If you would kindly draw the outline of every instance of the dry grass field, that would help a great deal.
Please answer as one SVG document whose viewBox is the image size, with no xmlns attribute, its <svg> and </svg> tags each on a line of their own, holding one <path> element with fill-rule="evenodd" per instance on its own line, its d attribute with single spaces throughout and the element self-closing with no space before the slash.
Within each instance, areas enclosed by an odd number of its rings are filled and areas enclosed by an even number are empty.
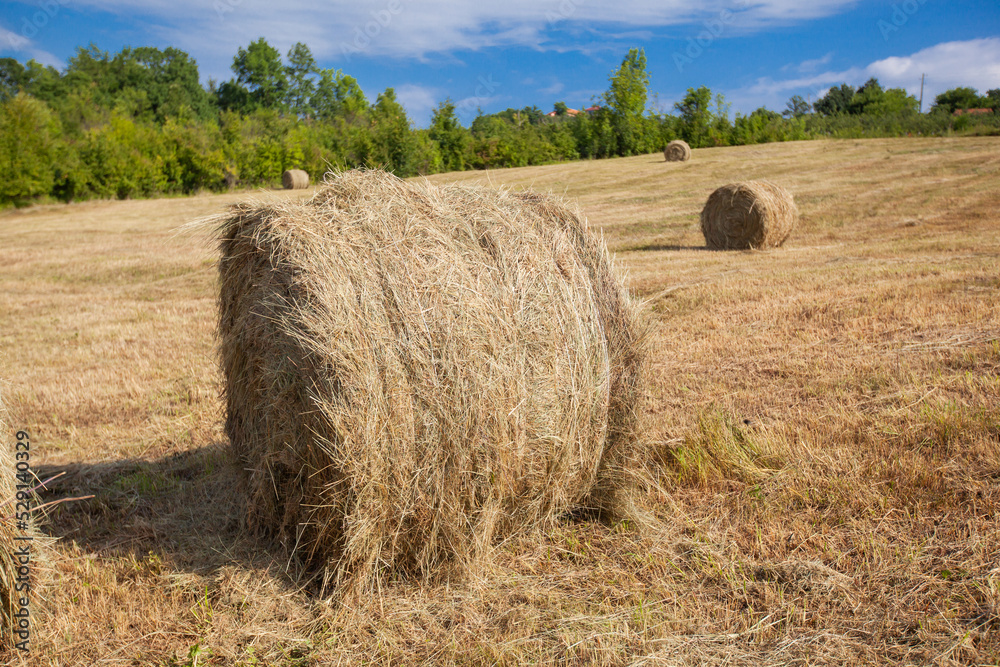
<svg viewBox="0 0 1000 667">
<path fill-rule="evenodd" d="M 41 500 L 93 496 L 50 507 L 42 529 L 57 539 L 39 566 L 31 656 L 11 655 L 11 665 L 593 664 L 597 665 L 1000 664 L 1000 150 L 1000 138 L 811 142 L 701 150 L 688 163 L 665 163 L 661 155 L 432 178 L 536 188 L 574 199 L 602 232 L 657 325 L 647 415 L 659 465 L 649 499 L 664 524 L 658 534 L 638 535 L 623 527 L 570 519 L 540 540 L 510 540 L 470 579 L 430 588 L 399 582 L 375 598 L 342 604 L 320 601 L 299 586 L 280 551 L 241 536 L 235 476 L 225 450 L 215 338 L 216 252 L 204 235 L 177 233 L 177 228 L 248 194 L 45 206 L 0 213 L 0 375 L 15 426 L 30 431 L 39 474 L 65 473 Z M 785 247 L 767 252 L 704 251 L 697 215 L 712 189 L 747 178 L 771 178 L 794 193 L 803 218 Z M 307 197 L 308 191 L 257 193 L 258 197 Z"/>
</svg>

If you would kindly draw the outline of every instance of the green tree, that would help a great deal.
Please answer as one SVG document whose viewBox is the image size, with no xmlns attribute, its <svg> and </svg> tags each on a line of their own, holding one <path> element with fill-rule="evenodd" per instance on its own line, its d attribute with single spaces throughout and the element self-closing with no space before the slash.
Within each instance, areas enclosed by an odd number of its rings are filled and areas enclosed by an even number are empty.
<svg viewBox="0 0 1000 667">
<path fill-rule="evenodd" d="M 442 165 L 441 158 L 437 143 L 429 137 L 429 130 L 420 130 L 415 133 L 415 149 L 413 157 L 416 173 L 423 175 L 437 173 L 442 171 Z"/>
<path fill-rule="evenodd" d="M 1000 88 L 988 90 L 984 98 L 987 107 L 993 109 L 994 113 L 1000 111 Z"/>
<path fill-rule="evenodd" d="M 53 187 L 59 130 L 58 123 L 44 103 L 21 92 L 0 105 L 0 168 L 5 176 L 0 181 L 0 204 L 21 204 L 49 194 Z"/>
<path fill-rule="evenodd" d="M 68 60 L 63 79 L 68 89 L 77 90 L 84 88 L 88 89 L 93 96 L 94 101 L 101 107 L 108 108 L 112 106 L 112 95 L 120 88 L 119 79 L 112 70 L 108 53 L 99 49 L 96 45 L 92 44 L 88 48 L 78 47 L 75 55 Z"/>
<path fill-rule="evenodd" d="M 82 165 L 89 177 L 87 186 L 90 193 L 99 197 L 116 197 L 120 199 L 150 196 L 168 191 L 167 177 L 163 170 L 165 150 L 161 133 L 156 126 L 114 113 L 109 122 L 86 133 L 80 148 Z"/>
<path fill-rule="evenodd" d="M 750 117 L 755 118 L 759 118 L 766 122 L 779 121 L 782 115 L 763 106 L 757 109 L 750 114 Z"/>
<path fill-rule="evenodd" d="M 813 107 L 816 112 L 828 116 L 849 112 L 850 105 L 855 93 L 855 89 L 846 82 L 839 87 L 831 88 L 824 97 L 817 100 Z"/>
<path fill-rule="evenodd" d="M 989 100 L 980 97 L 976 89 L 969 87 L 959 87 L 940 94 L 935 98 L 935 107 L 943 109 L 950 113 L 960 109 L 981 108 L 989 106 Z"/>
<path fill-rule="evenodd" d="M 7 57 L 8 58 L 0 58 L 0 103 L 4 102 L 14 97 L 17 93 L 23 89 L 26 79 L 24 66 L 15 59 Z"/>
<path fill-rule="evenodd" d="M 44 66 L 32 59 L 25 64 L 23 84 L 23 89 L 34 97 L 44 102 L 54 109 L 58 110 L 62 108 L 70 91 L 67 80 L 53 66 Z M 93 95 L 93 91 L 88 89 L 88 94 Z"/>
<path fill-rule="evenodd" d="M 737 145 L 745 145 L 761 143 L 772 141 L 781 141 L 784 137 L 783 128 L 787 123 L 781 115 L 764 107 L 760 107 L 747 116 L 737 114 L 733 129 L 733 143 Z"/>
<path fill-rule="evenodd" d="M 317 72 L 317 64 L 309 48 L 304 43 L 298 42 L 287 53 L 288 64 L 285 69 L 288 82 L 287 106 L 297 114 L 302 115 L 310 111 L 310 103 L 317 87 L 310 77 Z"/>
<path fill-rule="evenodd" d="M 164 141 L 164 163 L 162 168 L 166 178 L 168 191 L 190 194 L 202 189 L 220 189 L 225 187 L 224 176 L 226 169 L 220 129 L 216 123 L 199 123 L 183 122 L 170 117 L 162 126 L 162 133 Z"/>
<path fill-rule="evenodd" d="M 249 90 L 235 80 L 230 80 L 219 85 L 215 92 L 215 101 L 219 108 L 224 111 L 234 111 L 240 113 L 248 113 L 252 108 L 252 103 Z"/>
<path fill-rule="evenodd" d="M 249 98 L 253 108 L 272 109 L 280 110 L 283 106 L 288 89 L 288 78 L 279 52 L 262 37 L 252 43 L 245 49 L 239 47 L 231 68 L 236 75 L 236 82 L 246 87 L 249 93 Z"/>
<path fill-rule="evenodd" d="M 730 104 L 726 102 L 723 94 L 719 93 L 715 95 L 715 112 L 711 114 L 711 121 L 709 129 L 708 141 L 710 146 L 725 146 L 731 144 L 732 132 L 732 125 L 729 119 Z"/>
<path fill-rule="evenodd" d="M 799 118 L 811 112 L 811 106 L 799 95 L 794 95 L 788 101 L 783 115 L 788 118 Z"/>
<path fill-rule="evenodd" d="M 510 108 L 492 115 L 518 127 L 523 127 L 527 125 L 541 125 L 545 116 L 544 112 L 536 106 L 526 106 L 520 109 Z"/>
<path fill-rule="evenodd" d="M 920 102 L 914 97 L 908 94 L 905 89 L 897 88 L 891 88 L 885 90 L 880 100 L 873 104 L 870 104 L 865 107 L 865 113 L 879 117 L 910 113 L 917 113 Z"/>
<path fill-rule="evenodd" d="M 1000 88 L 987 90 L 983 95 L 978 98 L 979 107 L 975 108 L 984 108 L 993 110 L 995 112 L 1000 112 Z"/>
<path fill-rule="evenodd" d="M 455 113 L 455 105 L 448 99 L 441 103 L 433 112 L 428 134 L 430 138 L 437 143 L 441 158 L 443 171 L 456 171 L 465 169 L 465 154 L 469 138 L 467 131 L 461 125 Z"/>
<path fill-rule="evenodd" d="M 569 108 L 563 101 L 555 102 L 554 110 L 557 116 L 565 116 Z"/>
<path fill-rule="evenodd" d="M 689 88 L 682 102 L 675 103 L 674 107 L 680 116 L 680 134 L 692 147 L 703 147 L 707 145 L 707 139 L 713 118 L 710 107 L 712 100 L 712 93 L 709 88 L 702 86 L 697 89 Z"/>
<path fill-rule="evenodd" d="M 371 113 L 371 130 L 373 145 L 373 159 L 397 176 L 410 176 L 417 172 L 412 162 L 416 144 L 404 109 L 397 100 L 393 88 L 387 88 L 385 92 L 379 95 Z"/>
<path fill-rule="evenodd" d="M 310 101 L 310 106 L 317 117 L 328 120 L 339 117 L 344 118 L 350 121 L 365 115 L 368 105 L 367 100 L 356 79 L 335 69 L 320 69 L 319 74 L 319 80 Z"/>
<path fill-rule="evenodd" d="M 336 82 L 336 95 L 345 116 L 350 120 L 363 116 L 366 112 L 369 105 L 366 96 L 355 78 L 348 75 L 341 75 L 338 71 L 338 76 Z"/>
<path fill-rule="evenodd" d="M 913 111 L 917 111 L 918 101 L 913 97 L 907 94 L 905 90 L 897 88 L 885 90 L 876 78 L 871 78 L 856 92 L 849 105 L 849 112 L 856 115 L 865 115 L 873 117 L 881 117 Z"/>
<path fill-rule="evenodd" d="M 316 117 L 325 120 L 329 120 L 341 114 L 341 106 L 337 96 L 337 89 L 336 80 L 340 74 L 339 70 L 329 69 L 320 69 L 319 74 L 319 79 L 309 103 Z"/>
<path fill-rule="evenodd" d="M 893 89 L 885 90 L 876 78 L 871 78 L 856 92 L 849 105 L 849 112 L 858 115 L 866 115 L 878 117 L 917 110 L 918 102 L 903 89 Z"/>
<path fill-rule="evenodd" d="M 649 81 L 649 73 L 645 70 L 648 63 L 643 49 L 629 49 L 619 68 L 609 78 L 610 84 L 609 89 L 603 94 L 602 98 L 608 110 L 609 118 L 617 144 L 617 154 L 622 155 L 631 155 L 639 152 L 644 142 L 642 118 L 645 111 Z"/>
<path fill-rule="evenodd" d="M 126 48 L 110 60 L 109 69 L 115 79 L 110 95 L 114 99 L 141 97 L 145 102 L 152 117 L 161 123 L 168 118 L 189 116 L 208 118 L 212 113 L 209 95 L 200 84 L 197 63 L 185 52 L 172 47 L 162 50 L 152 47 Z"/>
</svg>

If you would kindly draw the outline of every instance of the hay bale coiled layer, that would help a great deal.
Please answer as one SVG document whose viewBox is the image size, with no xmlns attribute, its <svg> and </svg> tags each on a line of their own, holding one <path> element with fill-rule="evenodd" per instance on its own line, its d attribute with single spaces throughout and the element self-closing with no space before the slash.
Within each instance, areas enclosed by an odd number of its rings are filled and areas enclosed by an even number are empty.
<svg viewBox="0 0 1000 667">
<path fill-rule="evenodd" d="M 542 525 L 574 507 L 624 514 L 631 501 L 628 471 L 638 464 L 637 419 L 647 330 L 603 246 L 579 216 L 544 195 L 455 186 L 414 185 L 379 171 L 353 171 L 331 176 L 309 202 L 234 206 L 221 222 L 220 299 L 221 358 L 227 407 L 226 432 L 248 476 L 248 524 L 259 532 L 279 535 L 307 566 L 324 568 L 324 584 L 370 591 L 397 573 L 425 578 L 471 565 L 500 537 Z"/>
<path fill-rule="evenodd" d="M 308 173 L 303 170 L 297 169 L 285 170 L 282 175 L 282 184 L 285 189 L 304 189 L 309 187 L 310 180 Z"/>
<path fill-rule="evenodd" d="M 790 193 L 780 186 L 769 181 L 748 181 L 726 185 L 719 188 L 710 195 L 701 214 L 701 228 L 708 247 L 716 249 L 762 249 L 779 247 L 784 243 L 797 225 L 799 212 Z"/>
<path fill-rule="evenodd" d="M 666 161 L 670 162 L 689 161 L 692 155 L 692 151 L 689 145 L 684 140 L 674 140 L 669 143 L 664 150 L 664 154 Z"/>
</svg>

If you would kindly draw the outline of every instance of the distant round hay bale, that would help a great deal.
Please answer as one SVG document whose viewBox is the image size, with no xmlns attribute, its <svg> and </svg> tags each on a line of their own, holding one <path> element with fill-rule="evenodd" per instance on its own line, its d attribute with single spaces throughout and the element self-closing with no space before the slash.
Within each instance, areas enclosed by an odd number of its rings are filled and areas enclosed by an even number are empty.
<svg viewBox="0 0 1000 667">
<path fill-rule="evenodd" d="M 282 180 L 282 184 L 285 189 L 304 189 L 309 187 L 309 174 L 303 170 L 297 169 L 292 169 L 283 171 Z"/>
<path fill-rule="evenodd" d="M 715 249 L 762 249 L 779 247 L 784 243 L 797 225 L 799 213 L 792 196 L 787 190 L 770 181 L 749 181 L 724 185 L 711 194 L 701 214 L 701 228 L 708 247 Z"/>
<path fill-rule="evenodd" d="M 690 147 L 684 140 L 674 140 L 669 143 L 664 150 L 664 154 L 666 161 L 670 162 L 689 161 L 693 153 Z"/>
<path fill-rule="evenodd" d="M 279 537 L 307 567 L 323 569 L 323 583 L 342 591 L 372 591 L 397 575 L 425 578 L 462 571 L 484 555 L 498 538 L 544 525 L 571 509 L 589 509 L 627 517 L 633 497 L 629 473 L 641 460 L 637 426 L 648 327 L 613 267 L 603 242 L 588 230 L 585 220 L 554 200 L 534 193 L 409 183 L 377 170 L 332 174 L 310 201 L 236 205 L 220 219 L 220 353 L 227 407 L 226 433 L 247 477 L 249 527 Z"/>
</svg>

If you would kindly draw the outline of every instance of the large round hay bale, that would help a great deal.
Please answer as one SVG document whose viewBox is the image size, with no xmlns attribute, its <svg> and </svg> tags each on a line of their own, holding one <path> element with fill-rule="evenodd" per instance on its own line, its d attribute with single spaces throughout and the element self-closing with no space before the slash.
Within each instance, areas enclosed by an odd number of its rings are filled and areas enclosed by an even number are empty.
<svg viewBox="0 0 1000 667">
<path fill-rule="evenodd" d="M 690 146 L 683 140 L 674 140 L 669 143 L 664 150 L 665 160 L 669 162 L 687 161 L 690 160 L 692 153 Z"/>
<path fill-rule="evenodd" d="M 380 171 L 352 171 L 331 176 L 309 202 L 235 205 L 220 223 L 220 351 L 227 407 L 226 430 L 234 452 L 247 472 L 249 526 L 279 536 L 309 566 L 324 567 L 324 583 L 343 585 L 342 590 L 370 590 L 398 574 L 431 577 L 464 569 L 484 554 L 498 538 L 545 524 L 571 509 L 590 508 L 616 514 L 630 503 L 629 471 L 640 457 L 636 424 L 647 329 L 602 245 L 581 217 L 550 198 L 532 193 L 408 183 Z"/>
<path fill-rule="evenodd" d="M 701 214 L 701 228 L 708 247 L 716 249 L 764 249 L 782 246 L 798 223 L 798 210 L 790 193 L 779 185 L 768 181 L 748 181 L 724 185 L 711 194 Z"/>
<path fill-rule="evenodd" d="M 309 187 L 309 174 L 303 170 L 297 169 L 291 169 L 283 171 L 282 178 L 282 184 L 285 189 L 304 189 Z"/>
</svg>

